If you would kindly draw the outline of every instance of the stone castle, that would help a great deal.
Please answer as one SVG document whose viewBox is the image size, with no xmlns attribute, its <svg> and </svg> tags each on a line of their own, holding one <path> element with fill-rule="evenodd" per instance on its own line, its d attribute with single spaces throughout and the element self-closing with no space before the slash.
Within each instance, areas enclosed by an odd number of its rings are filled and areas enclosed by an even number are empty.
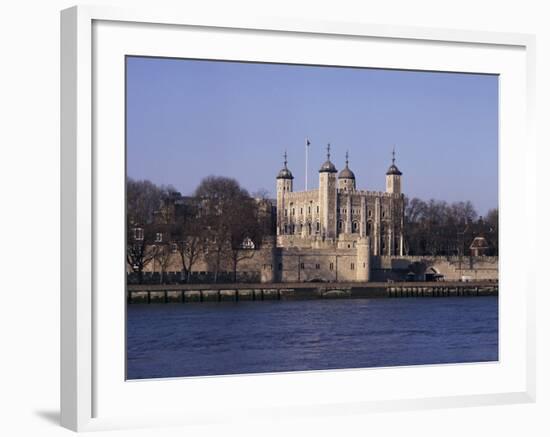
<svg viewBox="0 0 550 437">
<path fill-rule="evenodd" d="M 344 169 L 339 172 L 330 159 L 330 145 L 327 145 L 327 160 L 320 166 L 318 188 L 302 191 L 294 191 L 294 178 L 284 154 L 284 165 L 276 177 L 276 198 L 272 202 L 272 217 L 275 229 L 274 235 L 266 238 L 261 247 L 251 250 L 252 255 L 238 264 L 239 281 L 250 282 L 358 282 L 400 280 L 425 280 L 429 277 L 451 280 L 460 280 L 465 277 L 475 280 L 498 280 L 498 257 L 452 257 L 404 256 L 404 216 L 405 198 L 402 192 L 402 173 L 395 164 L 395 150 L 390 165 L 385 175 L 386 191 L 372 191 L 357 189 L 355 175 L 350 168 L 347 152 Z M 193 281 L 208 282 L 214 267 L 207 255 L 194 266 L 192 274 Z M 182 266 L 175 257 L 166 271 L 177 275 Z M 149 273 L 157 271 L 154 262 L 146 268 Z"/>
<path fill-rule="evenodd" d="M 276 222 L 276 242 L 275 255 L 278 273 L 273 274 L 272 280 L 295 280 L 368 281 L 370 277 L 370 256 L 402 255 L 404 240 L 404 196 L 402 192 L 402 174 L 395 164 L 395 152 L 391 164 L 386 174 L 386 192 L 359 190 L 356 185 L 356 178 L 349 166 L 348 153 L 344 169 L 338 173 L 330 158 L 330 145 L 327 145 L 327 160 L 319 168 L 319 185 L 317 189 L 302 191 L 293 191 L 293 173 L 289 170 L 285 152 L 284 166 L 277 175 Z M 298 268 L 285 269 L 285 264 L 294 264 L 299 257 Z M 298 270 L 300 278 L 290 273 Z M 269 274 L 264 274 L 266 282 Z"/>
</svg>

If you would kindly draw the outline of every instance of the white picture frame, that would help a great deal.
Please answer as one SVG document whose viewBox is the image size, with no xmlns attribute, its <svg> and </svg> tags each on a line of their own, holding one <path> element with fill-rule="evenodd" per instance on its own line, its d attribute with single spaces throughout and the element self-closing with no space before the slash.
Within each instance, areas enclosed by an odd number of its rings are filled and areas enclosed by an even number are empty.
<svg viewBox="0 0 550 437">
<path fill-rule="evenodd" d="M 318 415 L 442 407 L 531 402 L 535 400 L 534 272 L 526 262 L 513 255 L 513 247 L 529 250 L 536 236 L 535 219 L 519 202 L 536 202 L 535 147 L 533 135 L 534 67 L 535 39 L 531 35 L 330 22 L 298 21 L 270 18 L 243 18 L 237 21 L 154 9 L 138 11 L 104 7 L 80 6 L 62 11 L 61 16 L 61 378 L 61 425 L 76 431 L 126 427 L 195 424 L 244 419 L 251 408 L 257 417 Z M 124 171 L 123 145 L 120 141 L 120 102 L 124 80 L 118 64 L 105 67 L 110 58 L 119 63 L 121 54 L 152 54 L 179 57 L 177 43 L 172 47 L 168 41 L 181 37 L 202 39 L 191 54 L 205 58 L 220 56 L 221 50 L 239 50 L 238 41 L 261 40 L 245 45 L 248 51 L 233 55 L 258 60 L 277 56 L 277 48 L 291 39 L 297 52 L 285 51 L 286 60 L 307 63 L 300 41 L 329 39 L 334 45 L 371 44 L 378 66 L 393 68 L 439 70 L 437 62 L 446 62 L 449 70 L 501 74 L 500 175 L 501 224 L 500 363 L 453 366 L 423 366 L 376 370 L 376 385 L 372 370 L 297 372 L 281 374 L 199 378 L 180 378 L 158 381 L 126 382 L 120 379 L 124 315 L 119 310 L 125 302 L 123 288 L 111 306 L 105 298 L 105 283 L 120 281 L 124 270 L 106 271 L 101 253 L 124 227 L 119 215 L 121 187 L 106 178 Z M 436 51 L 441 59 L 431 61 L 408 57 L 405 47 Z M 162 399 L 157 408 L 141 411 L 130 400 Z M 320 64 L 350 65 L 327 50 Z M 200 411 L 200 397 L 221 399 L 213 403 L 207 413 Z M 115 227 L 107 229 L 104 211 L 113 206 Z M 197 409 L 186 403 L 182 388 L 195 395 Z M 114 334 L 109 337 L 104 320 L 114 321 Z M 269 394 L 269 399 L 248 400 L 260 391 Z M 523 223 L 521 237 L 512 233 L 517 223 Z M 111 148 L 102 147 L 106 138 L 115 139 Z M 107 116 L 115 124 L 107 125 L 106 105 L 114 111 Z M 396 383 L 394 389 L 384 384 L 389 378 Z M 116 100 L 105 101 L 102 89 Z M 222 408 L 231 399 L 237 408 Z M 297 387 L 291 403 L 288 390 Z M 370 387 L 369 393 L 351 387 Z M 416 385 L 408 385 L 413 371 Z M 216 32 L 225 32 L 223 44 Z M 118 407 L 123 404 L 131 405 L 125 410 Z M 446 56 L 451 47 L 456 53 Z M 383 44 L 384 50 L 374 47 Z"/>
</svg>

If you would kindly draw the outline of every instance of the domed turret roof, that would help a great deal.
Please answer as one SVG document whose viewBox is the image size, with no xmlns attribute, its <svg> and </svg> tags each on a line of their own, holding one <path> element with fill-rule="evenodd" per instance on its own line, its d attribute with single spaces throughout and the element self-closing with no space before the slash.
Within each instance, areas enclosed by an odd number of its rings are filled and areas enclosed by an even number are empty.
<svg viewBox="0 0 550 437">
<path fill-rule="evenodd" d="M 350 170 L 348 164 L 349 164 L 348 157 L 348 152 L 346 152 L 346 163 L 345 167 L 340 173 L 338 177 L 340 178 L 338 179 L 355 179 L 355 177 L 354 173 Z"/>
<path fill-rule="evenodd" d="M 395 164 L 395 149 L 394 147 L 392 154 L 392 164 L 389 168 L 386 174 L 387 175 L 402 175 L 402 173 Z"/>
<path fill-rule="evenodd" d="M 327 146 L 327 159 L 322 165 L 319 171 L 320 173 L 323 172 L 336 173 L 337 171 L 336 167 L 334 165 L 330 160 L 330 142 Z"/>
<path fill-rule="evenodd" d="M 334 165 L 330 160 L 328 160 L 324 162 L 319 171 L 320 172 L 328 172 L 333 173 L 337 172 L 337 170 Z"/>
<path fill-rule="evenodd" d="M 386 174 L 387 175 L 402 175 L 402 173 L 393 163 L 389 168 Z"/>
<path fill-rule="evenodd" d="M 285 150 L 284 159 L 284 168 L 280 170 L 277 176 L 277 179 L 293 179 L 293 176 L 290 170 L 288 169 L 287 164 L 287 154 Z"/>
<path fill-rule="evenodd" d="M 284 167 L 286 168 L 281 169 L 278 174 L 277 177 L 277 179 L 293 179 L 293 176 L 291 172 L 288 168 Z"/>
</svg>

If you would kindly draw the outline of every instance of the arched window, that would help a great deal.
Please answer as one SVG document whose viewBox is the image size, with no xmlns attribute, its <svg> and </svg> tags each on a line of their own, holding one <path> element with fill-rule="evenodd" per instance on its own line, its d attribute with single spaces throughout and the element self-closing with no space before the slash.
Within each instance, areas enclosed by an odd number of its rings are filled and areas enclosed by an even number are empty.
<svg viewBox="0 0 550 437">
<path fill-rule="evenodd" d="M 358 222 L 354 221 L 352 225 L 352 231 L 353 233 L 357 233 L 359 228 Z"/>
</svg>

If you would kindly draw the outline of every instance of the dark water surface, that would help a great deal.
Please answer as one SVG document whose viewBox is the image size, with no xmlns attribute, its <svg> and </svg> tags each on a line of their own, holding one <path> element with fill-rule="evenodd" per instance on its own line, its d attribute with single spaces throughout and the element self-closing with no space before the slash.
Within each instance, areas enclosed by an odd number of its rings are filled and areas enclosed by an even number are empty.
<svg viewBox="0 0 550 437">
<path fill-rule="evenodd" d="M 137 304 L 128 306 L 127 321 L 127 379 L 331 369 L 424 364 L 493 361 L 498 360 L 498 297 L 448 297 L 442 298 L 365 299 L 204 303 L 182 304 Z"/>
</svg>

